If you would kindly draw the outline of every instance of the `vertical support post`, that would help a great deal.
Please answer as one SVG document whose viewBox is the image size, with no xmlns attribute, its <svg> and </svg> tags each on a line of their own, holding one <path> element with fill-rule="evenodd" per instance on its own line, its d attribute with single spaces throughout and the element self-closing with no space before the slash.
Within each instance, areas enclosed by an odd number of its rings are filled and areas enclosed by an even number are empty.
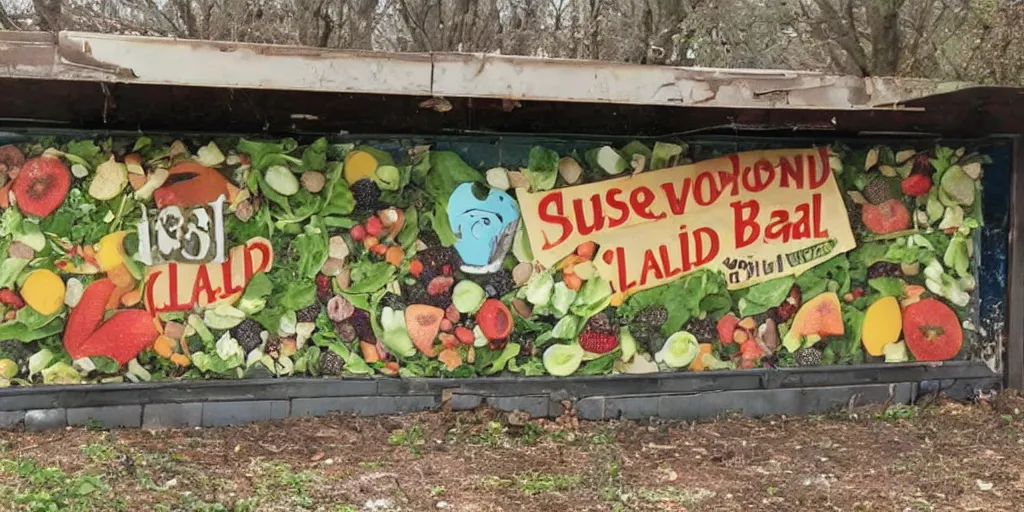
<svg viewBox="0 0 1024 512">
<path fill-rule="evenodd" d="M 1011 218 L 1009 234 L 1009 260 L 1007 286 L 1007 303 L 1005 311 L 1007 326 L 1006 351 L 1006 387 L 1017 389 L 1024 389 L 1024 136 L 1020 136 L 1015 139 L 1011 168 Z"/>
</svg>

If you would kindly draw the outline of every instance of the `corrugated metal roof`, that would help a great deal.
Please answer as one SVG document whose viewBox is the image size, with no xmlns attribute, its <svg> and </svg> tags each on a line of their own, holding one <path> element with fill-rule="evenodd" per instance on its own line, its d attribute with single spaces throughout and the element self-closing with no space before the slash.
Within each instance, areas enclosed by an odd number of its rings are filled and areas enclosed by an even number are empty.
<svg viewBox="0 0 1024 512">
<path fill-rule="evenodd" d="M 894 78 L 863 78 L 802 71 L 689 68 L 495 55 L 444 53 L 422 54 L 333 50 L 302 47 L 65 32 L 56 35 L 26 32 L 0 32 L 0 77 L 203 87 L 518 100 L 622 104 L 627 105 L 848 110 L 907 108 L 905 102 L 972 87 L 970 83 Z"/>
</svg>

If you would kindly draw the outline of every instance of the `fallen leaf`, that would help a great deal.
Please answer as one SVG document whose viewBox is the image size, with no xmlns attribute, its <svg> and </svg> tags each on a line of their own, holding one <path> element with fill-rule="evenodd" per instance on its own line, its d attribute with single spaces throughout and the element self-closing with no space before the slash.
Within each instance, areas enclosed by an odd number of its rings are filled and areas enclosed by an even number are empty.
<svg viewBox="0 0 1024 512">
<path fill-rule="evenodd" d="M 325 457 L 325 453 L 323 451 L 319 451 L 310 458 L 311 463 L 312 462 L 317 462 L 321 460 Z"/>
</svg>

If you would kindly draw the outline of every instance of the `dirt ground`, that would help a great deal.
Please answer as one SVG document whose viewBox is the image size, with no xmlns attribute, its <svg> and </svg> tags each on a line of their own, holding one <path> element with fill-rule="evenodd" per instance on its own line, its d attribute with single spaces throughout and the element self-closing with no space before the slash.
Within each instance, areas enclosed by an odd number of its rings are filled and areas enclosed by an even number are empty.
<svg viewBox="0 0 1024 512">
<path fill-rule="evenodd" d="M 843 410 L 827 416 L 755 420 L 734 418 L 705 422 L 579 422 L 570 414 L 556 421 L 525 422 L 517 416 L 481 410 L 470 413 L 434 413 L 392 418 L 336 417 L 280 421 L 233 428 L 156 431 L 76 429 L 42 433 L 0 432 L 0 510 L 62 511 L 417 511 L 440 510 L 465 511 L 831 511 L 1020 511 L 1024 505 L 1024 398 L 1004 394 L 989 402 L 969 406 L 940 400 L 928 406 Z"/>
</svg>

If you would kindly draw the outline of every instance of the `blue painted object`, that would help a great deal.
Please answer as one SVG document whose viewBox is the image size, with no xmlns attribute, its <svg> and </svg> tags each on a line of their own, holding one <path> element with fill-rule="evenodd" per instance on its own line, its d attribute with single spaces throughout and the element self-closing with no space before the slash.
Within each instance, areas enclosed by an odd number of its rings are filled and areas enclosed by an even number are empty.
<svg viewBox="0 0 1024 512">
<path fill-rule="evenodd" d="M 475 183 L 463 183 L 454 190 L 448 201 L 447 212 L 451 228 L 458 239 L 455 247 L 463 261 L 462 270 L 467 273 L 480 274 L 491 273 L 499 269 L 505 256 L 510 248 L 520 220 L 520 215 L 517 203 L 510 195 L 500 190 L 490 189 L 484 199 L 478 198 L 473 189 Z"/>
</svg>

